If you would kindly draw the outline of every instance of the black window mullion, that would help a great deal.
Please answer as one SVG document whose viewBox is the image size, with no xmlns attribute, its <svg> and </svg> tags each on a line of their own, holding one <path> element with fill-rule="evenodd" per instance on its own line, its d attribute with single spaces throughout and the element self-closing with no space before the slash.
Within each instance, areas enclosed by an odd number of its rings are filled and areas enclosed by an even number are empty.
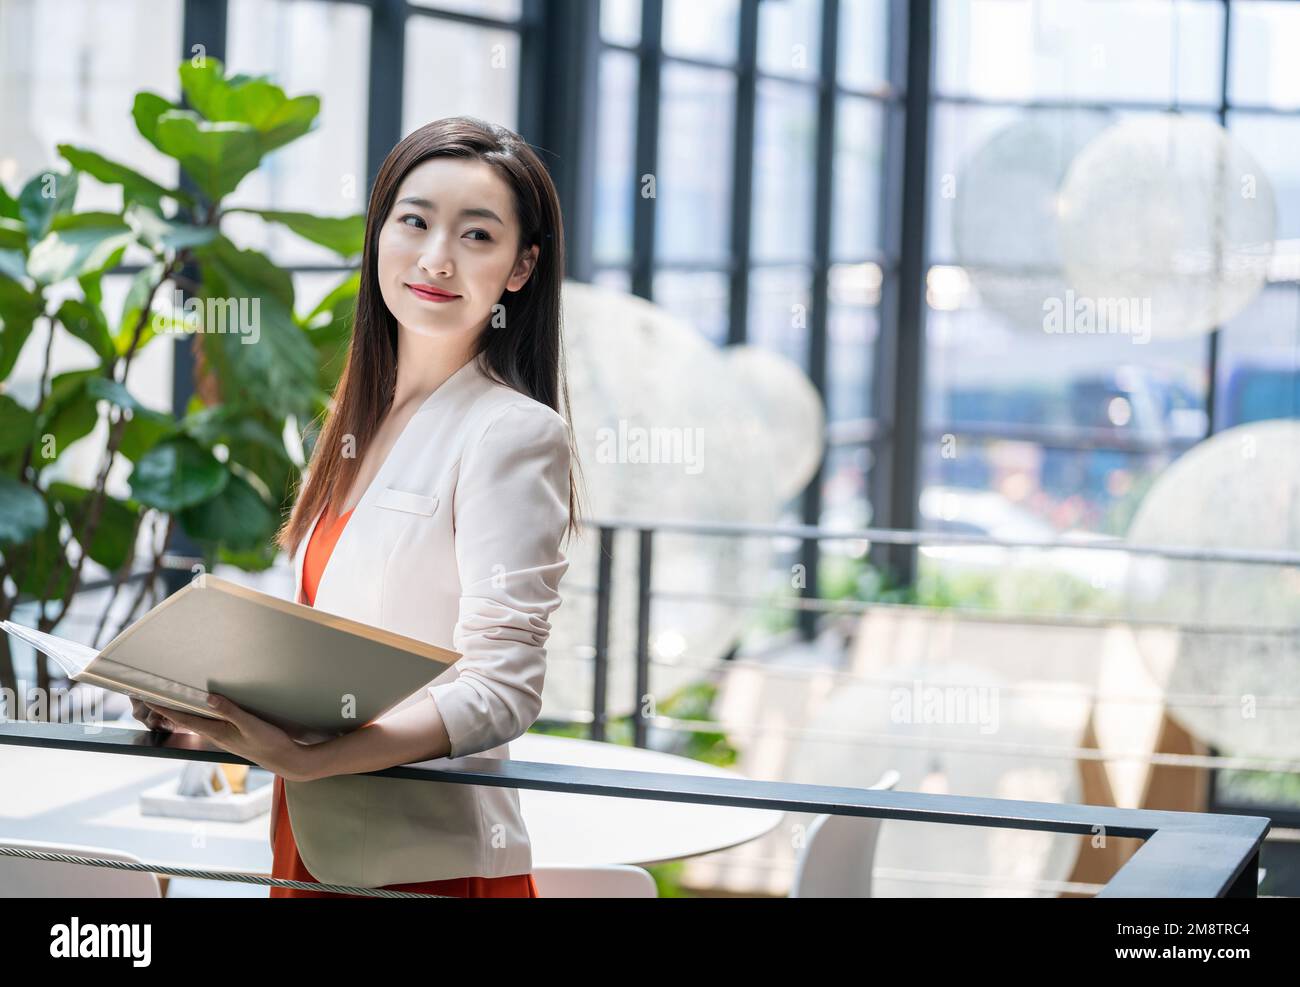
<svg viewBox="0 0 1300 987">
<path fill-rule="evenodd" d="M 536 149 L 552 176 L 560 200 L 565 229 L 566 277 L 587 282 L 593 274 L 593 191 L 595 184 L 597 109 L 597 82 L 599 54 L 598 27 L 599 11 L 598 0 L 573 0 L 564 6 L 527 0 L 526 24 L 521 41 L 519 134 Z"/>
<path fill-rule="evenodd" d="M 732 266 L 729 291 L 728 345 L 743 343 L 748 339 L 749 282 L 751 267 L 751 250 L 753 169 L 757 72 L 758 4 L 741 4 L 739 23 L 738 56 L 735 101 L 735 127 L 733 138 L 731 221 L 731 246 Z"/>
<path fill-rule="evenodd" d="M 201 52 L 207 57 L 219 59 L 224 63 L 227 59 L 228 7 L 226 0 L 184 0 L 182 20 L 182 59 L 189 61 Z M 199 343 L 198 338 L 187 333 L 172 340 L 173 360 L 171 387 L 172 414 L 178 420 L 184 418 L 195 391 L 195 363 L 194 346 Z M 180 524 L 171 525 L 166 547 L 171 554 L 193 558 L 202 555 L 199 546 Z M 164 568 L 161 573 L 165 594 L 169 596 L 183 588 L 190 579 L 188 571 Z M 190 262 L 181 273 L 188 279 L 197 283 L 201 277 L 197 264 Z M 180 188 L 195 193 L 198 189 L 183 169 L 180 174 Z M 189 218 L 187 209 L 182 206 L 181 218 Z M 187 105 L 182 94 L 182 105 Z"/>
<path fill-rule="evenodd" d="M 839 1 L 823 0 L 821 34 L 820 70 L 822 83 L 818 91 L 818 112 L 813 225 L 813 251 L 807 367 L 810 379 L 828 405 L 827 373 L 829 303 L 829 281 L 834 187 L 833 176 L 836 130 L 837 94 L 835 84 L 837 70 Z M 820 526 L 823 500 L 822 485 L 825 463 L 823 459 L 804 492 L 801 506 L 803 524 Z M 815 599 L 819 594 L 820 544 L 814 539 L 807 539 L 801 545 L 801 561 L 807 575 L 802 590 L 804 596 Z M 797 622 L 801 635 L 807 640 L 815 638 L 818 612 L 809 609 L 798 611 Z"/>
<path fill-rule="evenodd" d="M 1215 326 L 1207 337 L 1205 410 L 1206 416 L 1205 438 L 1215 434 L 1218 399 L 1218 375 L 1221 341 L 1221 326 Z M 1232 7 L 1230 0 L 1222 0 L 1224 15 L 1220 64 L 1221 72 L 1220 102 L 1217 113 L 1220 124 L 1226 131 L 1228 125 L 1230 52 L 1231 41 Z M 1177 98 L 1177 91 L 1172 95 Z"/>
<path fill-rule="evenodd" d="M 913 530 L 919 527 L 920 448 L 924 408 L 926 316 L 925 300 L 927 207 L 934 0 L 895 0 L 890 6 L 891 84 L 904 92 L 901 128 L 894 120 L 886 144 L 888 161 L 882 215 L 889 249 L 897 245 L 899 271 L 882 285 L 881 323 L 872 373 L 872 417 L 881 423 L 889 439 L 879 444 L 871 478 L 873 524 L 877 526 Z M 905 545 L 873 545 L 872 561 L 902 586 L 915 583 L 916 547 Z M 895 210 L 891 192 L 898 192 L 899 208 Z"/>
<path fill-rule="evenodd" d="M 393 148 L 402 139 L 403 81 L 404 83 L 406 5 L 405 0 L 374 0 L 371 10 L 367 145 L 368 195 L 379 169 Z"/>
<path fill-rule="evenodd" d="M 633 251 L 631 271 L 631 292 L 647 300 L 652 297 L 655 245 L 656 197 L 647 197 L 641 193 L 645 176 L 658 174 L 659 108 L 663 56 L 662 49 L 663 0 L 642 0 L 641 40 L 637 100 L 636 145 L 635 151 L 636 171 L 633 190 Z M 659 193 L 656 180 L 655 196 Z"/>
</svg>

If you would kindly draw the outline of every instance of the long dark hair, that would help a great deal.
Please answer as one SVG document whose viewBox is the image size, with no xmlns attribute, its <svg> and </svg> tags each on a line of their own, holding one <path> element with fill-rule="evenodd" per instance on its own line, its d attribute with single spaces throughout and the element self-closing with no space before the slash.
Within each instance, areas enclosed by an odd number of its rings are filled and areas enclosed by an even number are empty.
<svg viewBox="0 0 1300 987">
<path fill-rule="evenodd" d="M 418 164 L 438 156 L 478 159 L 493 167 L 512 189 L 520 230 L 520 253 L 535 244 L 541 249 L 528 282 L 518 292 L 503 292 L 504 328 L 492 327 L 479 334 L 472 360 L 482 355 L 490 376 L 562 414 L 568 424 L 571 454 L 568 537 L 578 526 L 578 467 L 563 360 L 560 293 L 564 275 L 564 232 L 559 200 L 551 178 L 533 149 L 510 129 L 462 115 L 434 121 L 414 131 L 393 148 L 379 170 L 369 199 L 361 273 L 351 342 L 331 406 L 313 424 L 323 423 L 312 453 L 307 479 L 275 541 L 291 555 L 325 505 L 341 506 L 359 472 L 364 453 L 393 401 L 396 383 L 398 326 L 381 295 L 378 278 L 377 250 L 380 231 L 391 210 L 402 179 Z M 348 435 L 354 436 L 356 457 L 337 455 Z"/>
</svg>

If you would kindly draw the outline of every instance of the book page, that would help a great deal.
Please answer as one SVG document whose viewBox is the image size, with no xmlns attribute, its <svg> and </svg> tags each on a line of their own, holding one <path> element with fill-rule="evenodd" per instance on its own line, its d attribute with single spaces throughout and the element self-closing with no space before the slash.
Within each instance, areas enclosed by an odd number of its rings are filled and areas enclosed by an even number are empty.
<svg viewBox="0 0 1300 987">
<path fill-rule="evenodd" d="M 100 653 L 95 649 L 71 640 L 21 625 L 6 620 L 0 623 L 4 630 L 30 644 L 40 652 L 49 656 L 61 667 L 68 678 L 74 680 Z"/>
</svg>

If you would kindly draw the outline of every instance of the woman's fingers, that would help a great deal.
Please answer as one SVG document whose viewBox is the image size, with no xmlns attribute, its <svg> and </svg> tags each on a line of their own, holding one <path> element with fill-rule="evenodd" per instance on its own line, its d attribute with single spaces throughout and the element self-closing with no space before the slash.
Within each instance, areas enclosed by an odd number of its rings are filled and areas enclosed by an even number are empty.
<svg viewBox="0 0 1300 987">
<path fill-rule="evenodd" d="M 151 730 L 174 731 L 176 727 L 169 719 L 147 705 L 141 700 L 131 697 L 133 716 Z"/>
</svg>

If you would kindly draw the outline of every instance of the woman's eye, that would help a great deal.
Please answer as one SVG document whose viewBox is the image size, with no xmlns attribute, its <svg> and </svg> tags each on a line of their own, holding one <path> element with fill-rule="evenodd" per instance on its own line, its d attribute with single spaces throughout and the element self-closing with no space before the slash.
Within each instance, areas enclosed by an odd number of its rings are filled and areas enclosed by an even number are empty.
<svg viewBox="0 0 1300 987">
<path fill-rule="evenodd" d="M 423 219 L 417 215 L 413 214 L 407 214 L 400 217 L 399 222 L 405 225 L 410 225 L 406 220 L 414 220 L 419 225 L 414 227 L 415 228 L 423 229 L 425 225 Z"/>
<path fill-rule="evenodd" d="M 475 234 L 482 234 L 482 239 L 478 242 L 489 242 L 493 238 L 485 231 L 480 229 L 476 229 L 468 232 L 470 235 Z"/>
</svg>

